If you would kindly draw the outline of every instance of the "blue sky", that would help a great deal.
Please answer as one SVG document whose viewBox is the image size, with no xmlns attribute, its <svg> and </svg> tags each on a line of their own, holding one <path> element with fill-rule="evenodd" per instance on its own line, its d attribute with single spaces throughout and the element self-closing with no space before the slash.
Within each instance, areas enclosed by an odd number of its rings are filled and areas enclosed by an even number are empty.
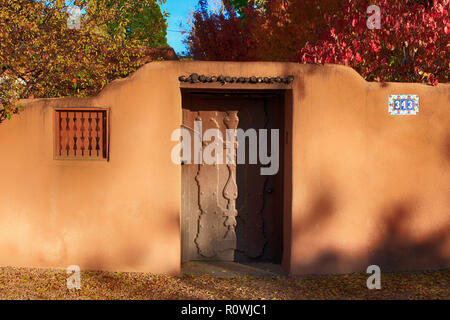
<svg viewBox="0 0 450 320">
<path fill-rule="evenodd" d="M 162 5 L 162 9 L 167 11 L 170 15 L 168 19 L 168 30 L 167 34 L 168 44 L 178 53 L 186 50 L 185 46 L 182 41 L 187 35 L 175 31 L 188 30 L 189 28 L 188 21 L 190 17 L 190 13 L 197 7 L 198 0 L 166 0 L 166 3 Z M 218 1 L 210 0 L 210 6 L 211 6 Z"/>
<path fill-rule="evenodd" d="M 199 0 L 166 0 L 166 3 L 161 6 L 162 10 L 166 10 L 170 15 L 168 19 L 168 30 L 167 35 L 168 43 L 177 53 L 181 53 L 182 51 L 186 51 L 186 48 L 182 41 L 186 36 L 178 31 L 185 31 L 189 30 L 189 26 L 188 22 L 190 18 L 191 14 L 197 6 Z M 209 6 L 211 8 L 216 8 L 221 1 L 219 0 L 208 0 Z M 69 5 L 73 2 L 71 0 L 66 0 L 66 4 Z"/>
</svg>

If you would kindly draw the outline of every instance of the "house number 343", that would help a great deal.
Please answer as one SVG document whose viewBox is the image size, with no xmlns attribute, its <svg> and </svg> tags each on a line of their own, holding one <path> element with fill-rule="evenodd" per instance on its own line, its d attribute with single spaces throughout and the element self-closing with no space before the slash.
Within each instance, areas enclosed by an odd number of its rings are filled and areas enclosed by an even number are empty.
<svg viewBox="0 0 450 320">
<path fill-rule="evenodd" d="M 392 115 L 416 115 L 419 111 L 419 99 L 418 95 L 390 95 L 389 98 L 389 113 Z"/>
</svg>

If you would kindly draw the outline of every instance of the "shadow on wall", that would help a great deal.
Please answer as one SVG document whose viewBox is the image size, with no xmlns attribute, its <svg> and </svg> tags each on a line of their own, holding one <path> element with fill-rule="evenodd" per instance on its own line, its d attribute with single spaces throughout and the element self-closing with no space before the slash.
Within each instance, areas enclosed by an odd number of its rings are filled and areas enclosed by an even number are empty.
<svg viewBox="0 0 450 320">
<path fill-rule="evenodd" d="M 446 160 L 450 162 L 450 131 L 449 131 L 446 136 L 443 143 L 443 154 L 445 155 L 446 159 Z"/>
<path fill-rule="evenodd" d="M 411 205 L 407 203 L 396 203 L 383 211 L 379 216 L 383 218 L 378 223 L 384 231 L 379 239 L 368 252 L 357 256 L 351 255 L 345 255 L 332 249 L 322 251 L 319 256 L 313 262 L 302 264 L 301 262 L 294 265 L 294 270 L 300 270 L 301 274 L 324 274 L 356 272 L 365 272 L 368 266 L 374 264 L 380 266 L 382 271 L 407 271 L 446 268 L 450 267 L 450 257 L 444 253 L 450 237 L 450 223 L 445 225 L 430 235 L 417 239 L 412 235 L 408 221 L 414 212 Z M 314 232 L 321 222 L 325 222 L 334 215 L 334 202 L 329 193 L 323 193 L 318 195 L 315 203 L 305 219 L 299 222 L 295 229 L 296 233 L 292 236 L 294 240 L 299 238 L 306 232 Z"/>
<path fill-rule="evenodd" d="M 332 196 L 332 195 L 328 188 L 327 190 L 321 190 L 317 195 L 314 201 L 310 211 L 306 214 L 306 218 L 299 222 L 296 229 L 299 235 L 309 231 L 308 229 L 318 226 L 320 223 L 325 221 L 333 216 L 337 207 L 336 202 L 336 198 Z M 294 239 L 297 237 L 294 233 Z"/>
<path fill-rule="evenodd" d="M 450 224 L 444 226 L 440 229 L 427 237 L 418 241 L 413 239 L 405 229 L 404 222 L 410 219 L 413 211 L 406 203 L 400 203 L 387 210 L 388 215 L 383 222 L 386 227 L 386 231 L 383 238 L 377 245 L 372 255 L 369 259 L 370 264 L 376 264 L 387 270 L 402 270 L 415 269 L 438 268 L 448 266 L 450 262 L 449 257 L 443 256 L 443 248 L 447 239 L 450 235 Z"/>
</svg>

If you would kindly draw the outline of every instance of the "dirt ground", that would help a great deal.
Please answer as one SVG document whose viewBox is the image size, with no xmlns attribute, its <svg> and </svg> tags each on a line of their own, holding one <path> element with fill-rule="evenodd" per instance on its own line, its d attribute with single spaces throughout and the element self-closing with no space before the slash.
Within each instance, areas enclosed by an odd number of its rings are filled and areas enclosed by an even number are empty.
<svg viewBox="0 0 450 320">
<path fill-rule="evenodd" d="M 3 267 L 0 271 L 0 299 L 146 299 L 159 300 L 194 299 L 301 299 L 450 299 L 450 269 L 436 271 L 383 273 L 381 279 L 382 288 L 378 290 L 367 290 L 366 281 L 369 275 L 364 273 L 357 274 L 299 277 L 272 276 L 268 277 L 253 277 L 247 276 L 232 278 L 220 278 L 207 275 L 197 275 L 185 274 L 179 277 L 156 275 L 144 273 L 125 273 L 117 272 L 81 271 L 81 289 L 68 289 L 66 284 L 68 276 L 64 270 L 19 268 Z"/>
</svg>

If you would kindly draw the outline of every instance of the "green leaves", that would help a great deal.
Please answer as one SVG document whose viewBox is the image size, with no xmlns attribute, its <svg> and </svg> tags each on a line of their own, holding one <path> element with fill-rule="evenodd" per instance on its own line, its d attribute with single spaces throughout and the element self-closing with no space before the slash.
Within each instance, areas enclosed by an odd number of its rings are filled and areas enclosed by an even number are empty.
<svg viewBox="0 0 450 320">
<path fill-rule="evenodd" d="M 390 63 L 387 65 L 392 66 L 394 65 L 396 60 L 394 56 L 391 56 L 389 62 Z"/>
<path fill-rule="evenodd" d="M 96 94 L 108 83 L 119 77 L 125 77 L 152 59 L 152 50 L 148 46 L 166 44 L 166 13 L 162 13 L 157 0 L 146 0 L 138 2 L 131 0 L 112 1 L 108 0 L 76 0 L 72 2 L 82 9 L 81 29 L 68 29 L 67 24 L 68 15 L 64 0 L 47 1 L 43 0 L 1 0 L 0 10 L 0 122 L 9 118 L 21 108 L 5 107 L 14 105 L 18 99 L 31 97 L 40 98 L 67 96 L 87 96 Z M 109 25 L 117 29 L 110 33 Z M 144 14 L 150 18 L 143 19 Z"/>
</svg>

